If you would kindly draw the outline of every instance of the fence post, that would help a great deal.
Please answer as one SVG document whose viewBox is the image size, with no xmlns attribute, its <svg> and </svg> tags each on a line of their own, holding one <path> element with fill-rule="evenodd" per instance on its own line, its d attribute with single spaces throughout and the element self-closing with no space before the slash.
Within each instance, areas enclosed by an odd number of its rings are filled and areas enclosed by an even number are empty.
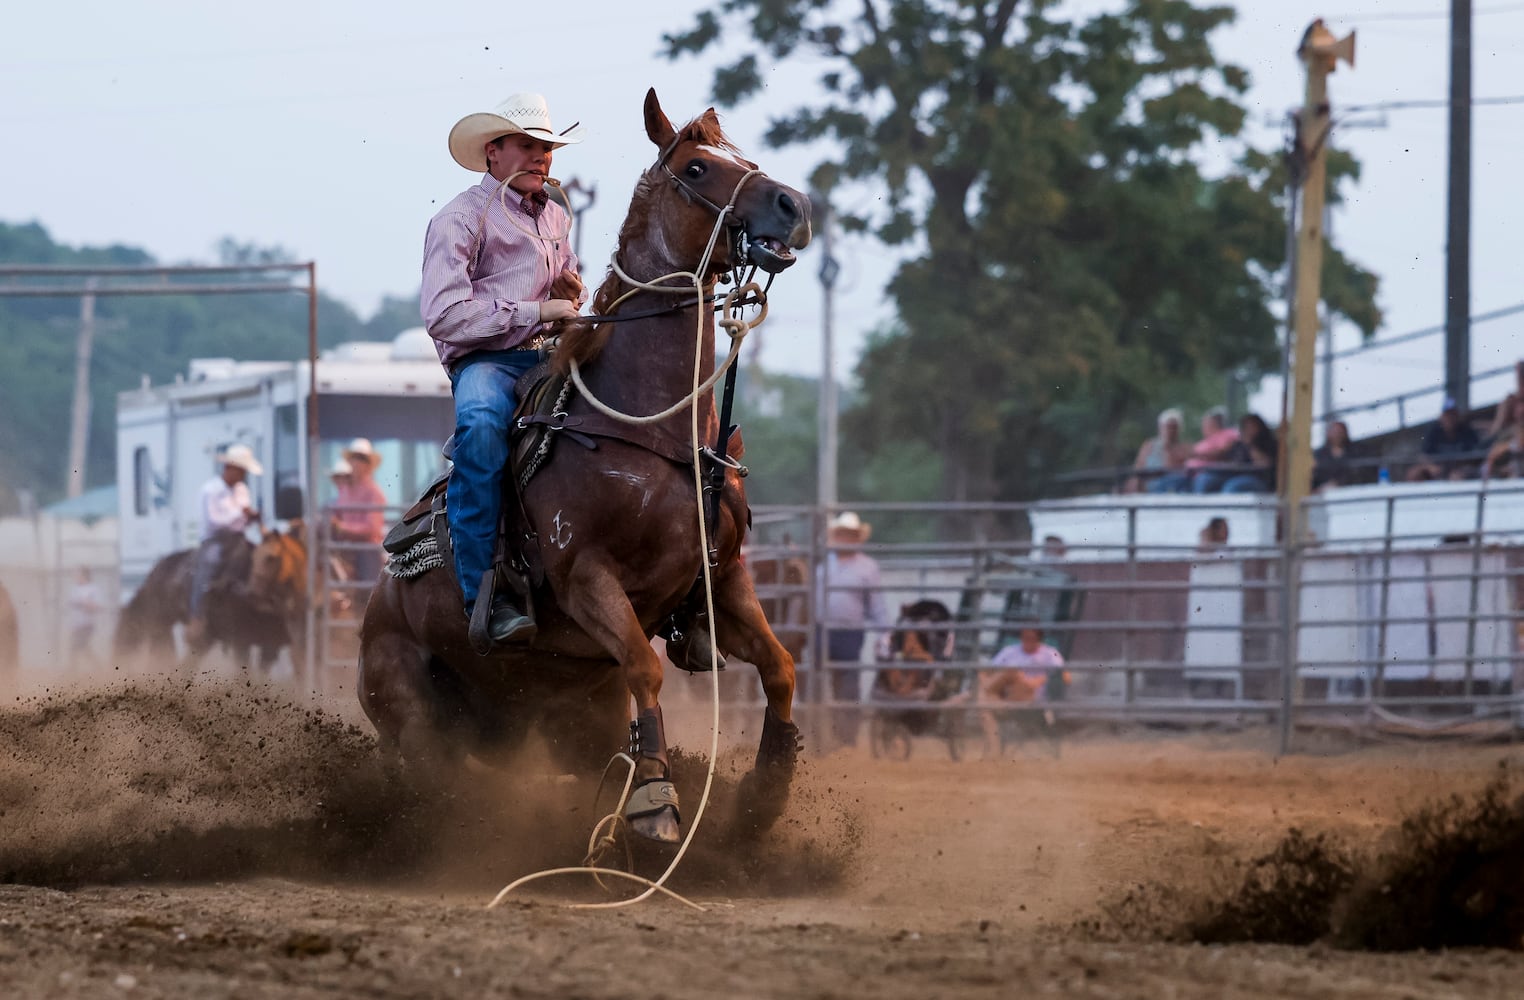
<svg viewBox="0 0 1524 1000">
<path fill-rule="evenodd" d="M 1132 634 L 1131 623 L 1134 617 L 1134 600 L 1137 581 L 1137 526 L 1138 506 L 1130 504 L 1127 509 L 1127 535 L 1128 587 L 1126 591 L 1124 622 L 1126 626 L 1122 635 L 1122 659 L 1124 667 L 1124 703 L 1130 707 L 1135 701 L 1136 676 L 1131 668 L 1132 660 Z"/>
<path fill-rule="evenodd" d="M 1282 660 L 1280 725 L 1278 755 L 1290 753 L 1293 731 L 1293 704 L 1295 691 L 1300 602 L 1298 541 L 1290 527 L 1299 521 L 1290 515 L 1288 508 L 1294 499 L 1276 502 L 1281 522 L 1286 529 L 1283 534 L 1281 604 L 1283 653 Z"/>
<path fill-rule="evenodd" d="M 1482 480 L 1478 487 L 1474 531 L 1472 536 L 1466 645 L 1466 654 L 1463 693 L 1466 698 L 1472 697 L 1474 682 L 1475 646 L 1480 584 L 1481 562 L 1487 480 Z"/>
<path fill-rule="evenodd" d="M 1384 671 L 1387 660 L 1388 632 L 1388 620 L 1389 616 L 1395 497 L 1389 494 L 1386 500 L 1377 648 L 1376 671 L 1372 681 L 1371 705 L 1384 696 Z"/>
</svg>

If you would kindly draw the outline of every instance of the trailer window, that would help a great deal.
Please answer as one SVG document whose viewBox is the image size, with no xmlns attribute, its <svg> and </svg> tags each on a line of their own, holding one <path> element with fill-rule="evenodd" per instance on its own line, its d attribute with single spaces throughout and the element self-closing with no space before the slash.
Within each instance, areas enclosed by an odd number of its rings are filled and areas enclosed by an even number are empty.
<svg viewBox="0 0 1524 1000">
<path fill-rule="evenodd" d="M 151 502 L 150 495 L 153 479 L 149 449 L 145 446 L 138 446 L 133 453 L 133 507 L 135 516 L 146 517 L 149 513 Z"/>
</svg>

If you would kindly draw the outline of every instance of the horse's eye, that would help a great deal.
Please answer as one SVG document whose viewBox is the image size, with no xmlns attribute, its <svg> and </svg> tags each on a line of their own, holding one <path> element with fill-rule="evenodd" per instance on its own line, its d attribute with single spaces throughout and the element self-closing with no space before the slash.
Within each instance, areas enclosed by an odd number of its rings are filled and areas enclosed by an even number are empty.
<svg viewBox="0 0 1524 1000">
<path fill-rule="evenodd" d="M 685 168 L 685 174 L 688 178 L 696 180 L 702 177 L 706 169 L 705 165 L 702 161 L 694 160 Z"/>
</svg>

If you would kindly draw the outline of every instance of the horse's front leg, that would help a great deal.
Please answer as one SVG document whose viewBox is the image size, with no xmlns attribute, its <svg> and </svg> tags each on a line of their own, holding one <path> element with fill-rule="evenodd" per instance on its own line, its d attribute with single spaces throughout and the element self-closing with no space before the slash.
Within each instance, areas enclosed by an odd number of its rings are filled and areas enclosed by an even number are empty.
<svg viewBox="0 0 1524 1000">
<path fill-rule="evenodd" d="M 795 686 L 795 666 L 793 658 L 774 634 L 756 597 L 751 580 L 739 562 L 727 567 L 716 581 L 714 595 L 718 644 L 723 651 L 756 665 L 768 701 L 755 766 L 742 782 L 738 821 L 755 832 L 764 832 L 776 822 L 786 805 L 800 747 L 799 729 L 792 721 L 792 705 Z"/>
<path fill-rule="evenodd" d="M 635 784 L 625 808 L 625 817 L 636 834 L 659 842 L 674 843 L 681 839 L 678 795 L 670 777 L 670 768 L 659 700 L 664 671 L 621 584 L 612 573 L 600 567 L 588 566 L 585 557 L 574 571 L 561 601 L 563 610 L 621 665 L 627 686 L 635 704 L 636 718 L 631 725 L 629 750 L 635 762 Z"/>
</svg>

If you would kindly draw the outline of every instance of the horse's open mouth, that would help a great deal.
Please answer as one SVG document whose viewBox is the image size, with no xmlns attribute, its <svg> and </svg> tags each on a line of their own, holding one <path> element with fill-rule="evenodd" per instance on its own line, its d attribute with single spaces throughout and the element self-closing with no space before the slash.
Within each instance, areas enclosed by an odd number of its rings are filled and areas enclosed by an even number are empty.
<svg viewBox="0 0 1524 1000">
<path fill-rule="evenodd" d="M 750 262 L 769 273 L 778 273 L 795 263 L 796 257 L 792 250 L 780 240 L 768 236 L 752 240 L 747 246 L 747 256 Z"/>
</svg>

